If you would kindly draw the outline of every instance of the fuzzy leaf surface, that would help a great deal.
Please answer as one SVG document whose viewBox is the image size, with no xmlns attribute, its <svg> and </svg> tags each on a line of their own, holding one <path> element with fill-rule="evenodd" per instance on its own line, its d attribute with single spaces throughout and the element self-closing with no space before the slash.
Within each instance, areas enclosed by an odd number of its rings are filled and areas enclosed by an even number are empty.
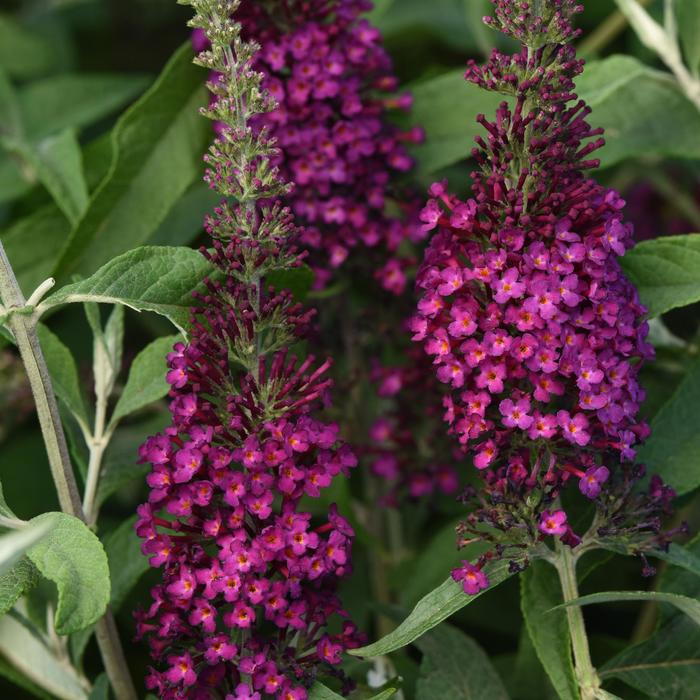
<svg viewBox="0 0 700 700">
<path fill-rule="evenodd" d="M 450 698 L 450 700 L 509 700 L 508 694 L 501 680 L 481 647 L 458 629 L 445 624 L 436 628 L 416 642 L 423 653 L 421 668 L 421 676 L 417 682 L 416 700 L 433 700 L 437 698 Z"/>
<path fill-rule="evenodd" d="M 60 635 L 75 632 L 96 622 L 104 613 L 110 597 L 110 580 L 107 556 L 101 542 L 87 526 L 75 517 L 62 513 L 46 513 L 35 518 L 29 522 L 49 525 L 50 531 L 40 542 L 28 550 L 27 555 L 43 576 L 54 582 L 58 590 L 58 602 L 55 619 L 56 630 Z"/>
<path fill-rule="evenodd" d="M 203 278 L 214 270 L 212 266 L 200 253 L 189 248 L 145 246 L 128 252 L 112 260 L 87 279 L 63 287 L 45 299 L 36 309 L 40 314 L 49 309 L 65 303 L 90 302 L 122 304 L 138 311 L 151 311 L 167 317 L 183 332 L 189 317 L 189 308 L 192 303 L 192 291 L 199 287 Z"/>
</svg>

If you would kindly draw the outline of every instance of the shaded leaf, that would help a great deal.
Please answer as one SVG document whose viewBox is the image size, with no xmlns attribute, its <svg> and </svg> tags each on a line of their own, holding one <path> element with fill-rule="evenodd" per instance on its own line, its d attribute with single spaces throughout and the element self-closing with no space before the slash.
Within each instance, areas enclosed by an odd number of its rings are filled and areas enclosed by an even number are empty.
<svg viewBox="0 0 700 700">
<path fill-rule="evenodd" d="M 677 17 L 680 41 L 683 51 L 686 64 L 697 77 L 700 73 L 700 43 L 697 38 L 700 37 L 700 0 L 675 0 L 675 6 Z"/>
<path fill-rule="evenodd" d="M 164 397 L 170 388 L 165 379 L 167 370 L 166 357 L 178 340 L 183 340 L 181 335 L 174 335 L 160 338 L 152 342 L 137 355 L 131 366 L 126 384 L 114 409 L 109 426 L 114 427 L 121 418 L 142 408 Z"/>
<path fill-rule="evenodd" d="M 27 297 L 42 282 L 49 277 L 58 254 L 64 244 L 70 229 L 67 219 L 56 205 L 51 203 L 14 222 L 0 234 L 6 253 L 11 262 L 20 286 Z"/>
<path fill-rule="evenodd" d="M 43 324 L 38 324 L 37 329 L 40 344 L 51 376 L 53 387 L 57 397 L 62 401 L 83 427 L 87 429 L 89 421 L 87 408 L 81 386 L 75 361 L 71 352 L 56 335 Z"/>
<path fill-rule="evenodd" d="M 139 75 L 82 74 L 63 74 L 32 82 L 19 90 L 18 99 L 25 133 L 29 139 L 40 139 L 67 128 L 80 129 L 105 117 L 135 97 L 145 89 L 149 79 Z"/>
<path fill-rule="evenodd" d="M 468 157 L 474 145 L 473 138 L 484 130 L 475 120 L 479 113 L 492 114 L 504 97 L 483 90 L 464 80 L 464 70 L 451 71 L 409 87 L 413 96 L 413 106 L 410 117 L 411 123 L 420 124 L 426 131 L 425 141 L 411 150 L 416 159 L 419 176 L 424 176 Z"/>
<path fill-rule="evenodd" d="M 55 276 L 64 279 L 73 273 L 88 274 L 121 253 L 147 241 L 167 215 L 173 205 L 202 171 L 201 157 L 209 127 L 198 113 L 198 107 L 207 102 L 200 70 L 192 64 L 192 53 L 189 40 L 174 54 L 153 86 L 119 120 L 112 133 L 112 162 L 110 170 L 92 198 L 86 213 L 72 233 L 56 266 Z"/>
<path fill-rule="evenodd" d="M 623 160 L 640 155 L 691 158 L 700 157 L 700 142 L 696 136 L 700 127 L 700 113 L 681 91 L 674 78 L 667 73 L 650 68 L 631 56 L 615 55 L 600 61 L 590 62 L 576 82 L 578 93 L 594 110 L 588 120 L 594 127 L 604 127 L 606 145 L 594 155 L 601 159 L 601 167 L 608 167 Z"/>
<path fill-rule="evenodd" d="M 0 13 L 0 67 L 6 71 L 13 78 L 24 79 L 40 75 L 49 71 L 54 66 L 55 54 L 50 42 L 43 36 L 22 26 L 8 15 Z"/>
<path fill-rule="evenodd" d="M 283 270 L 276 270 L 269 273 L 265 278 L 266 283 L 271 285 L 279 290 L 284 289 L 289 291 L 297 301 L 304 301 L 308 295 L 314 280 L 314 274 L 312 270 L 309 266 L 303 264 L 295 268 Z"/>
<path fill-rule="evenodd" d="M 68 634 L 84 628 L 94 623 L 104 614 L 110 595 L 110 581 L 107 557 L 101 542 L 85 524 L 76 518 L 63 513 L 46 513 L 33 519 L 32 523 L 50 524 L 50 531 L 40 542 L 27 551 L 27 555 L 43 576 L 54 582 L 58 590 L 58 602 L 55 619 L 56 631 L 60 634 Z"/>
<path fill-rule="evenodd" d="M 95 682 L 92 690 L 89 696 L 89 700 L 109 700 L 109 689 L 110 687 L 109 680 L 105 672 L 98 676 Z"/>
<path fill-rule="evenodd" d="M 87 207 L 88 201 L 87 187 L 83 172 L 81 149 L 73 129 L 66 129 L 53 136 L 50 136 L 35 144 L 21 144 L 16 148 L 25 160 L 30 164 L 39 180 L 47 189 L 58 206 L 72 224 L 76 223 Z"/>
<path fill-rule="evenodd" d="M 189 248 L 151 247 L 145 246 L 126 253 L 110 261 L 89 278 L 62 288 L 45 299 L 37 308 L 39 314 L 60 304 L 79 302 L 119 303 L 139 311 L 149 310 L 169 318 L 179 329 L 183 331 L 189 317 L 189 308 L 192 303 L 192 291 L 200 285 L 203 278 L 214 270 L 211 265 L 200 253 Z"/>
<path fill-rule="evenodd" d="M 438 698 L 450 698 L 450 700 L 508 700 L 508 695 L 500 679 L 483 650 L 473 640 L 457 629 L 447 625 L 442 625 L 425 635 L 416 643 L 423 653 L 420 677 L 417 684 L 416 700 L 434 700 Z"/>
<path fill-rule="evenodd" d="M 563 700 L 577 700 L 579 696 L 572 656 L 571 640 L 565 610 L 549 611 L 562 601 L 562 594 L 557 573 L 554 567 L 543 561 L 534 561 L 521 575 L 521 607 L 528 632 L 538 657 L 558 695 Z"/>
<path fill-rule="evenodd" d="M 112 585 L 111 604 L 114 610 L 119 610 L 127 595 L 145 572 L 149 569 L 148 559 L 141 553 L 141 541 L 137 536 L 135 530 L 136 516 L 125 521 L 104 538 L 104 545 L 108 560 Z"/>
<path fill-rule="evenodd" d="M 220 194 L 212 190 L 203 182 L 196 181 L 190 188 L 174 205 L 163 222 L 148 240 L 149 245 L 167 245 L 174 246 L 189 245 L 203 230 L 203 222 L 205 217 L 219 202 L 221 198 Z"/>
<path fill-rule="evenodd" d="M 406 619 L 394 630 L 379 641 L 359 649 L 352 650 L 348 653 L 356 656 L 371 657 L 387 654 L 409 644 L 462 608 L 478 599 L 486 590 L 474 596 L 466 596 L 461 585 L 449 578 L 444 583 L 420 600 Z M 510 576 L 507 562 L 500 560 L 484 566 L 484 571 L 488 575 L 490 583 L 489 591 Z"/>
<path fill-rule="evenodd" d="M 678 236 L 666 236 L 640 243 L 627 253 L 621 261 L 625 273 L 639 291 L 642 303 L 648 308 L 648 316 L 652 318 L 662 314 L 674 308 L 685 306 L 700 300 L 700 234 L 687 234 Z"/>
<path fill-rule="evenodd" d="M 679 494 L 687 493 L 700 486 L 700 413 L 696 411 L 689 411 L 688 407 L 696 404 L 700 398 L 700 361 L 691 366 L 682 382 L 671 397 L 656 414 L 651 423 L 652 434 L 646 443 L 638 450 L 637 459 L 648 466 L 650 472 L 658 474 Z"/>
<path fill-rule="evenodd" d="M 663 698 L 663 700 L 697 700 L 697 690 L 700 686 L 700 630 L 694 622 L 682 615 L 677 615 L 648 640 L 624 650 L 598 670 L 602 679 L 616 678 L 654 698 Z"/>
</svg>

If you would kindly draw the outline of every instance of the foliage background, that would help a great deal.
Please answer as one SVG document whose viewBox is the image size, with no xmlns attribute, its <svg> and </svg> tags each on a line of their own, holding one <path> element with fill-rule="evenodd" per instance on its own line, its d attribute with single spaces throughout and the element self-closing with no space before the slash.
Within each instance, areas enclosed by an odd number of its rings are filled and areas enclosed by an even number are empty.
<svg viewBox="0 0 700 700">
<path fill-rule="evenodd" d="M 199 181 L 201 156 L 208 138 L 208 123 L 196 116 L 195 107 L 204 101 L 201 71 L 190 66 L 188 56 L 174 62 L 147 98 L 129 108 L 150 86 L 189 33 L 185 26 L 190 11 L 171 0 L 4 0 L 0 17 L 0 70 L 19 98 L 19 115 L 0 111 L 4 150 L 0 154 L 0 233 L 26 294 L 54 269 L 65 282 L 75 273 L 87 275 L 116 254 L 139 244 L 195 245 L 202 216 L 213 201 Z M 607 36 L 615 3 L 589 0 L 582 18 L 582 53 L 595 62 L 582 80 L 581 91 L 594 104 L 593 123 L 607 126 L 609 140 L 598 177 L 627 194 L 632 218 L 642 238 L 700 230 L 700 113 L 656 70 L 664 70 L 660 60 L 626 28 Z M 469 169 L 460 154 L 468 154 L 476 113 L 492 111 L 495 98 L 463 83 L 459 75 L 467 58 L 482 59 L 497 36 L 479 23 L 489 4 L 480 0 L 379 0 L 372 16 L 383 32 L 402 82 L 414 88 L 417 105 L 408 120 L 426 126 L 428 142 L 418 149 L 420 186 L 446 175 L 457 192 L 467 190 Z M 649 454 L 666 463 L 685 488 L 677 507 L 696 533 L 700 520 L 697 491 L 700 480 L 698 316 L 698 304 L 673 310 L 654 328 L 659 359 L 643 375 L 649 395 L 644 411 L 661 432 Z M 446 498 L 442 503 L 405 505 L 403 544 L 384 567 L 390 607 L 367 606 L 375 570 L 370 562 L 371 538 L 360 536 L 356 550 L 356 574 L 344 595 L 358 624 L 371 630 L 379 614 L 401 619 L 415 601 L 441 582 L 455 560 L 452 532 L 460 507 Z M 450 623 L 479 642 L 514 700 L 534 700 L 553 696 L 522 624 L 519 581 L 514 578 L 456 615 Z M 24 518 L 58 508 L 40 435 L 14 365 L 0 363 L 0 393 L 15 400 L 0 405 L 0 481 L 17 515 Z M 128 417 L 109 448 L 105 464 L 116 491 L 102 510 L 101 531 L 110 532 L 132 517 L 135 505 L 144 498 L 143 470 L 134 459 L 139 442 L 166 422 L 163 404 Z M 431 671 L 430 664 L 449 664 L 436 674 L 468 685 L 468 669 L 479 651 L 463 656 L 466 643 L 449 627 L 418 646 L 394 655 L 396 670 L 406 678 L 406 697 L 439 697 Z M 633 643 L 642 643 L 653 635 L 659 614 L 653 605 L 616 604 L 586 609 L 595 662 L 602 663 Z M 87 323 L 80 309 L 72 307 L 50 318 L 49 326 L 74 353 L 82 381 L 89 384 L 92 347 Z M 686 620 L 672 619 L 693 663 L 667 675 L 664 698 L 697 698 L 700 634 Z M 592 565 L 581 592 L 642 588 L 639 562 L 614 556 L 600 568 Z M 153 315 L 126 312 L 124 367 L 150 340 L 173 332 L 165 320 Z M 131 610 L 139 599 L 144 601 L 157 573 L 146 573 L 128 595 L 118 614 L 124 640 L 132 634 Z M 676 586 L 697 597 L 700 586 L 662 568 L 651 586 Z M 357 308 L 371 302 L 376 287 L 368 280 L 354 280 L 348 303 Z M 329 338 L 342 311 L 340 298 L 332 296 L 319 302 Z M 145 668 L 145 649 L 127 643 L 130 666 L 138 678 Z M 0 680 L 1 697 L 29 698 L 6 680 Z M 87 647 L 86 669 L 100 667 L 95 647 Z M 350 388 L 341 384 L 335 394 L 341 410 Z M 523 586 L 545 586 L 534 569 Z M 52 147 L 63 168 L 56 186 Z M 647 697 L 621 684 L 623 698 Z M 363 488 L 356 475 L 350 489 L 356 495 Z M 650 11 L 659 17 L 663 3 L 653 2 Z M 700 7 L 695 7 L 695 26 L 700 26 Z M 422 654 L 423 676 L 417 683 Z"/>
</svg>

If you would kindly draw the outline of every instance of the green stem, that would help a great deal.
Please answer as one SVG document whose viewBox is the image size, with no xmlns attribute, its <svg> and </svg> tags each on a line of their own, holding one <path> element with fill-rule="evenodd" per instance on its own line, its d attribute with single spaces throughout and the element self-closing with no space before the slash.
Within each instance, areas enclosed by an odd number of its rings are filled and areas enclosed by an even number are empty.
<svg viewBox="0 0 700 700">
<path fill-rule="evenodd" d="M 591 658 L 582 610 L 580 606 L 571 606 L 566 609 L 567 618 L 574 658 L 576 676 L 579 686 L 581 700 L 595 700 L 597 692 L 600 688 L 600 680 Z M 579 597 L 576 573 L 576 559 L 570 547 L 557 542 L 557 550 L 554 563 L 558 573 L 563 594 L 564 602 L 569 602 Z"/>
<path fill-rule="evenodd" d="M 39 343 L 34 319 L 27 315 L 15 313 L 8 319 L 7 324 L 13 334 L 27 373 L 35 404 L 52 474 L 62 511 L 85 521 L 81 500 L 70 460 L 66 439 L 46 362 Z M 138 700 L 128 669 L 111 609 L 108 608 L 104 616 L 96 623 L 95 632 L 105 668 L 117 700 Z M 0 300 L 9 312 L 26 307 L 26 302 L 3 246 L 0 241 Z"/>
</svg>

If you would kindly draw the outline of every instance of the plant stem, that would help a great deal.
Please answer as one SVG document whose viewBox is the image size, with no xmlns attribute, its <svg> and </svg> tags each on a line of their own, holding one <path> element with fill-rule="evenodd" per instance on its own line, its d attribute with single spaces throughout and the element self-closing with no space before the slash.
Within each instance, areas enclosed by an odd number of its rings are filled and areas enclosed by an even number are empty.
<svg viewBox="0 0 700 700">
<path fill-rule="evenodd" d="M 596 54 L 614 40 L 621 33 L 627 28 L 628 24 L 626 17 L 617 9 L 592 33 L 578 45 L 578 53 L 584 56 L 590 56 Z M 639 4 L 643 6 L 649 5 L 652 0 L 639 0 Z"/>
<path fill-rule="evenodd" d="M 83 503 L 83 507 L 88 525 L 94 526 L 97 520 L 96 496 L 102 464 L 103 455 L 111 437 L 111 431 L 105 432 L 106 416 L 109 392 L 103 370 L 95 379 L 95 390 L 96 396 L 95 419 L 93 431 L 88 441 L 88 445 L 90 454 Z M 103 352 L 98 339 L 95 343 L 95 353 Z M 104 362 L 100 364 L 104 367 Z"/>
<path fill-rule="evenodd" d="M 8 319 L 7 324 L 13 334 L 27 373 L 35 404 L 53 478 L 57 491 L 60 506 L 63 512 L 85 520 L 77 484 L 70 460 L 66 439 L 48 369 L 37 336 L 34 319 L 29 316 L 15 313 Z M 105 668 L 117 700 L 136 700 L 137 696 L 128 670 L 111 609 L 109 607 L 104 616 L 96 623 L 95 632 Z M 0 241 L 0 298 L 7 311 L 24 308 L 26 302 L 3 246 Z"/>
<path fill-rule="evenodd" d="M 600 687 L 600 680 L 596 670 L 592 663 L 582 610 L 580 606 L 571 606 L 566 609 L 568 623 L 574 657 L 576 675 L 582 700 L 595 700 L 597 692 Z M 569 602 L 579 597 L 576 575 L 576 560 L 570 547 L 557 542 L 557 550 L 554 564 L 558 572 L 563 595 L 564 601 Z"/>
</svg>

